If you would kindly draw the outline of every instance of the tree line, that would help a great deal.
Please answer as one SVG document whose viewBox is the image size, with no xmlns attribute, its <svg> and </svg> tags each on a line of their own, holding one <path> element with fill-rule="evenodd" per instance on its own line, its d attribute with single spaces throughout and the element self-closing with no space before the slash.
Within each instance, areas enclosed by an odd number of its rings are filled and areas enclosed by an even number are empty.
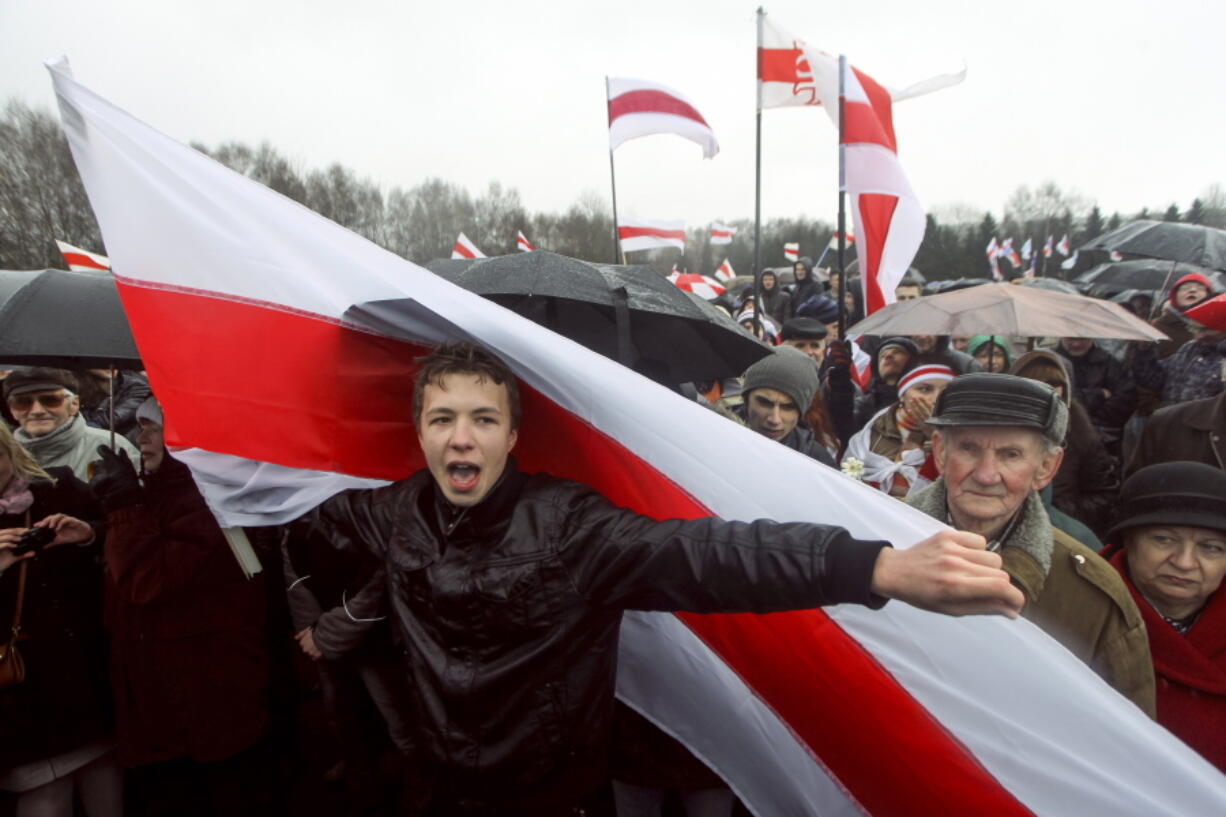
<svg viewBox="0 0 1226 817">
<path fill-rule="evenodd" d="M 611 208 L 606 197 L 583 191 L 565 212 L 528 212 L 517 190 L 493 181 L 478 195 L 443 179 L 432 178 L 408 188 L 379 184 L 336 162 L 323 169 L 304 169 L 271 145 L 228 142 L 214 147 L 193 143 L 195 149 L 417 264 L 449 256 L 457 235 L 462 231 L 489 256 L 516 252 L 516 232 L 522 230 L 537 248 L 599 262 L 613 261 Z M 54 240 L 58 239 L 91 251 L 106 251 L 57 117 L 14 100 L 7 103 L 0 119 L 0 269 L 36 269 L 63 266 Z M 913 264 L 931 280 L 988 275 L 985 249 L 991 239 L 1013 237 L 1018 250 L 1028 236 L 1039 249 L 1048 235 L 1068 236 L 1073 247 L 1132 218 L 1153 218 L 1226 228 L 1226 189 L 1215 183 L 1183 210 L 1173 203 L 1165 208 L 1105 216 L 1094 202 L 1050 182 L 1018 188 L 1006 201 L 1000 218 L 965 206 L 937 207 L 927 217 L 926 236 Z M 681 269 L 709 274 L 726 259 L 740 275 L 753 269 L 753 219 L 741 218 L 721 222 L 739 229 L 730 245 L 711 245 L 708 225 L 689 228 L 686 253 L 670 249 L 630 254 L 630 263 L 648 263 L 665 273 L 675 264 Z M 783 243 L 799 242 L 801 254 L 817 260 L 831 237 L 834 226 L 818 219 L 783 218 L 767 221 L 762 228 L 762 266 L 784 266 Z M 1057 273 L 1058 264 L 1048 261 L 1047 274 Z"/>
</svg>

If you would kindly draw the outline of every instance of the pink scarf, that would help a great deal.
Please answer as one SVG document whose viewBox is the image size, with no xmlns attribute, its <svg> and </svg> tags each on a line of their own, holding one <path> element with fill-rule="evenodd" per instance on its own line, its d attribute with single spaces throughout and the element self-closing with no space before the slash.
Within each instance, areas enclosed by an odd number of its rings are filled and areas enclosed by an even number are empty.
<svg viewBox="0 0 1226 817">
<path fill-rule="evenodd" d="M 23 513 L 31 507 L 34 499 L 28 483 L 18 477 L 14 476 L 0 495 L 0 514 L 6 515 Z"/>
</svg>

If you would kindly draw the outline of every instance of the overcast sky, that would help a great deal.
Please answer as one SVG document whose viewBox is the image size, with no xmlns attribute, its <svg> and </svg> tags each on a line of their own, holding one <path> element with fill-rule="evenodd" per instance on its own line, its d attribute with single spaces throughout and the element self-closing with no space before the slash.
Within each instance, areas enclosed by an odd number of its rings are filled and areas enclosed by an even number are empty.
<svg viewBox="0 0 1226 817">
<path fill-rule="evenodd" d="M 635 140 L 616 151 L 619 207 L 642 217 L 684 219 L 690 225 L 753 215 L 756 4 L 731 0 L 638 0 L 561 2 L 345 0 L 0 0 L 0 97 L 55 108 L 43 59 L 65 53 L 80 81 L 140 119 L 182 141 L 268 141 L 306 170 L 337 161 L 390 189 L 437 175 L 478 192 L 492 179 L 517 188 L 530 210 L 563 210 L 586 190 L 608 197 L 609 172 L 604 75 L 640 77 L 670 85 L 688 95 L 714 129 L 723 150 L 712 160 L 702 160 L 699 146 L 670 135 Z M 960 202 L 997 212 L 1015 187 L 1051 179 L 1098 202 L 1106 213 L 1188 203 L 1213 182 L 1226 181 L 1226 74 L 1221 67 L 1226 4 L 1193 0 L 1158 2 L 891 0 L 827 3 L 780 0 L 765 5 L 774 22 L 823 50 L 846 53 L 860 69 L 895 88 L 966 63 L 969 78 L 957 87 L 895 106 L 900 157 L 921 200 L 931 208 Z M 835 131 L 819 109 L 776 109 L 763 116 L 763 216 L 834 217 L 837 158 Z"/>
</svg>

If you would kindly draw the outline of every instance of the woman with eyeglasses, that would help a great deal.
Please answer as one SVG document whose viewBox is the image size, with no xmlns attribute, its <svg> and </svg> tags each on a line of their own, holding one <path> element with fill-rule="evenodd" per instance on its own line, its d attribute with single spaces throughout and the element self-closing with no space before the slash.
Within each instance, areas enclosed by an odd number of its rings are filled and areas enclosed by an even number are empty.
<svg viewBox="0 0 1226 817">
<path fill-rule="evenodd" d="M 18 367 L 3 380 L 3 393 L 6 404 L 17 426 L 14 436 L 42 468 L 68 467 L 79 480 L 88 481 L 92 464 L 98 460 L 97 447 L 111 443 L 110 431 L 89 427 L 80 411 L 80 385 L 76 376 L 67 370 L 39 367 Z M 126 438 L 116 435 L 115 446 L 126 451 L 134 460 L 140 453 Z"/>
<path fill-rule="evenodd" d="M 0 690 L 0 813 L 7 813 L 4 800 L 15 801 L 16 817 L 72 817 L 76 799 L 90 817 L 121 815 L 121 773 L 114 759 L 105 634 L 102 627 L 101 536 L 87 520 L 101 519 L 101 511 L 88 488 L 66 467 L 42 468 L 16 441 L 7 428 L 0 423 L 0 646 L 7 647 L 15 624 L 19 623 L 16 645 L 26 667 L 25 679 Z M 50 541 L 38 547 L 26 531 L 47 528 Z"/>
</svg>

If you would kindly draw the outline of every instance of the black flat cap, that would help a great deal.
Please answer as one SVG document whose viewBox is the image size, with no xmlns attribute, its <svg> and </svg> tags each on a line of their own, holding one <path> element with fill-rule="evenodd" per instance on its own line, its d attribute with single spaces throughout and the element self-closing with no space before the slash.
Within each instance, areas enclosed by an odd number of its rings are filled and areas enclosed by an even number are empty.
<svg viewBox="0 0 1226 817">
<path fill-rule="evenodd" d="M 1136 471 L 1123 485 L 1116 507 L 1120 509 L 1114 524 L 1104 540 L 1116 545 L 1119 534 L 1131 528 L 1149 525 L 1176 525 L 1226 531 L 1226 471 L 1202 463 L 1177 461 L 1151 465 Z"/>
<path fill-rule="evenodd" d="M 828 333 L 825 325 L 813 318 L 797 317 L 786 320 L 783 324 L 780 337 L 782 341 L 793 340 L 820 340 L 825 338 Z"/>
<path fill-rule="evenodd" d="M 22 366 L 13 369 L 3 382 L 3 395 L 5 399 L 12 395 L 41 391 L 64 389 L 76 394 L 81 393 L 78 379 L 72 372 L 55 368 Z"/>
<path fill-rule="evenodd" d="M 1068 423 L 1068 410 L 1053 388 L 1037 381 L 1006 374 L 973 373 L 954 378 L 938 396 L 934 412 L 927 422 L 936 427 L 1007 427 L 1032 429 L 1038 431 L 1052 443 L 1063 443 Z"/>
</svg>

